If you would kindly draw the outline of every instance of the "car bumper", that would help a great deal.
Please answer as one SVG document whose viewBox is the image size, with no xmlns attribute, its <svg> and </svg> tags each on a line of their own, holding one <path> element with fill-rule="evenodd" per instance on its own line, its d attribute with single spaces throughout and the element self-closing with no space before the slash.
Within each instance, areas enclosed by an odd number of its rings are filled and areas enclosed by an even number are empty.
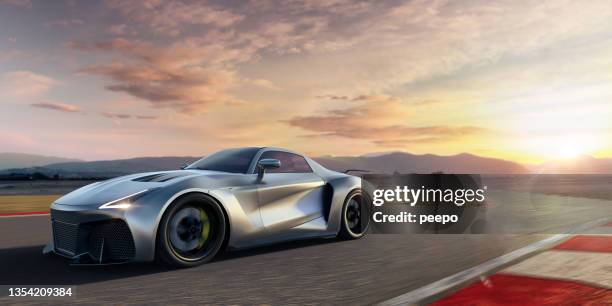
<svg viewBox="0 0 612 306">
<path fill-rule="evenodd" d="M 53 253 L 69 258 L 78 263 L 93 263 L 100 264 L 129 262 L 135 259 L 136 251 L 134 238 L 130 229 L 121 213 L 86 209 L 70 206 L 54 205 L 51 210 L 51 221 L 53 236 Z"/>
</svg>

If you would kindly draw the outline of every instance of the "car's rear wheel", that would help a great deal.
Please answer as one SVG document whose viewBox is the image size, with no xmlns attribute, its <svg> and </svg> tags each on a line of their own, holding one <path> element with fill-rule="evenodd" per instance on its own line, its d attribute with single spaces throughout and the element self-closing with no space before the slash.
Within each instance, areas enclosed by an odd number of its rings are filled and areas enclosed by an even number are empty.
<svg viewBox="0 0 612 306">
<path fill-rule="evenodd" d="M 368 229 L 369 219 L 368 211 L 366 206 L 367 204 L 361 191 L 362 190 L 357 189 L 348 194 L 345 200 L 342 211 L 342 217 L 341 228 L 339 232 L 338 237 L 345 240 L 352 239 L 357 239 L 363 237 Z"/>
<path fill-rule="evenodd" d="M 214 199 L 202 194 L 191 194 L 179 197 L 168 209 L 161 220 L 157 237 L 157 248 L 156 257 L 166 264 L 173 267 L 189 267 L 199 265 L 212 260 L 222 247 L 226 233 L 226 221 L 222 208 Z"/>
</svg>

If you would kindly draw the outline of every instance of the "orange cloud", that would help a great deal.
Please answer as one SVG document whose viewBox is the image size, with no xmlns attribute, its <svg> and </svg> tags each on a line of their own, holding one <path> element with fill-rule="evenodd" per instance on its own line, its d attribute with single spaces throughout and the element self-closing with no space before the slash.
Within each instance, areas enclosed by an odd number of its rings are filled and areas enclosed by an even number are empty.
<svg viewBox="0 0 612 306">
<path fill-rule="evenodd" d="M 425 126 L 413 127 L 402 124 L 410 115 L 409 109 L 399 98 L 387 96 L 374 96 L 362 95 L 347 99 L 361 104 L 344 109 L 331 111 L 324 115 L 298 116 L 286 121 L 290 125 L 314 132 L 319 132 L 315 135 L 311 135 L 307 137 L 320 136 L 336 136 L 354 139 L 364 139 L 376 144 L 391 147 L 402 147 L 411 143 L 428 143 L 448 141 L 453 139 L 484 132 L 483 128 L 472 126 L 451 127 L 447 126 Z"/>
<path fill-rule="evenodd" d="M 153 120 L 158 118 L 157 116 L 147 115 L 136 115 L 135 118 L 142 120 Z"/>
<path fill-rule="evenodd" d="M 132 118 L 142 120 L 150 120 L 159 118 L 157 116 L 147 115 L 134 115 L 123 113 L 107 112 L 103 112 L 100 114 L 104 117 L 112 119 L 130 119 Z"/>
<path fill-rule="evenodd" d="M 57 102 L 40 102 L 38 103 L 34 103 L 30 105 L 33 107 L 48 109 L 63 112 L 72 113 L 76 113 L 81 112 L 81 111 L 80 107 L 75 105 Z"/>
<path fill-rule="evenodd" d="M 351 99 L 347 96 L 343 95 L 333 95 L 329 94 L 327 95 L 319 95 L 314 97 L 317 98 L 322 99 L 337 100 L 347 100 Z"/>
<path fill-rule="evenodd" d="M 116 119 L 128 119 L 132 117 L 132 116 L 128 114 L 116 113 L 105 112 L 101 113 L 101 115 L 107 118 Z"/>
<path fill-rule="evenodd" d="M 207 105 L 215 102 L 232 100 L 225 93 L 226 88 L 234 81 L 233 71 L 214 64 L 207 66 L 196 64 L 208 61 L 209 52 L 199 48 L 192 49 L 187 46 L 176 45 L 168 48 L 159 48 L 145 42 L 133 42 L 121 39 L 116 39 L 110 42 L 93 44 L 74 43 L 73 47 L 83 50 L 108 51 L 118 52 L 128 58 L 109 63 L 93 65 L 80 70 L 80 72 L 105 76 L 112 80 L 113 84 L 107 85 L 106 89 L 119 92 L 123 92 L 150 102 L 154 107 L 169 108 L 186 113 L 204 110 Z"/>
</svg>

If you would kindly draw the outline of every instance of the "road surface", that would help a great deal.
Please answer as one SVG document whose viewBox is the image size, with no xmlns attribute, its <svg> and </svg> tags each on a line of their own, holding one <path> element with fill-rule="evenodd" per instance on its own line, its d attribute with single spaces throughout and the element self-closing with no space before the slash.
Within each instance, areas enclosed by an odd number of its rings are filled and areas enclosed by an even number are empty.
<svg viewBox="0 0 612 306">
<path fill-rule="evenodd" d="M 379 302 L 418 288 L 549 236 L 554 228 L 569 227 L 576 223 L 600 218 L 604 210 L 582 209 L 591 204 L 598 208 L 606 203 L 576 198 L 563 199 L 563 205 L 558 206 L 559 222 L 548 214 L 532 214 L 530 224 L 542 219 L 541 233 L 474 235 L 371 235 L 356 241 L 310 240 L 222 254 L 213 262 L 196 268 L 177 270 L 168 270 L 153 264 L 132 264 L 112 266 L 70 266 L 64 259 L 53 256 L 43 256 L 40 251 L 50 236 L 49 216 L 0 218 L 0 285 L 77 285 L 76 297 L 66 301 L 73 302 L 142 304 L 161 303 L 186 304 L 197 303 L 228 304 L 369 304 Z M 0 298 L 0 304 L 27 301 L 18 299 Z M 550 201 L 559 201 L 559 197 L 551 196 Z M 570 220 L 566 215 L 574 215 Z M 576 210 L 577 202 L 581 209 Z"/>
</svg>

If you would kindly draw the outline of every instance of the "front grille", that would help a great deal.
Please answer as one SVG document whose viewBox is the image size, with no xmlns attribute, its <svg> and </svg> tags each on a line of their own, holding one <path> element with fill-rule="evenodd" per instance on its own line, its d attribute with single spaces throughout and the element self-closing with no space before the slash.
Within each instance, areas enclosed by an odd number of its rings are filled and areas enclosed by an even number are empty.
<svg viewBox="0 0 612 306">
<path fill-rule="evenodd" d="M 79 237 L 79 226 L 75 224 L 66 223 L 58 220 L 53 220 L 52 222 L 54 241 L 55 246 L 57 250 L 65 254 L 72 256 L 77 254 L 77 250 Z"/>
<path fill-rule="evenodd" d="M 126 223 L 122 220 L 116 219 L 108 219 L 101 221 L 99 217 L 93 219 L 97 221 L 79 223 L 78 220 L 82 221 L 83 217 L 76 212 L 72 212 L 52 210 L 51 213 L 54 244 L 56 252 L 65 256 L 72 257 L 84 254 L 89 254 L 89 257 L 97 263 L 120 262 L 130 261 L 135 256 L 135 247 L 133 238 L 130 230 Z"/>
<path fill-rule="evenodd" d="M 66 223 L 74 224 L 78 224 L 82 217 L 77 213 L 70 211 L 65 211 L 53 209 L 51 209 L 51 218 L 54 220 L 60 221 Z"/>
<path fill-rule="evenodd" d="M 121 220 L 112 220 L 98 224 L 92 228 L 90 236 L 90 254 L 99 262 L 102 256 L 102 261 L 110 260 L 113 261 L 123 261 L 128 260 L 134 257 L 135 249 L 134 242 L 130 231 L 126 223 Z"/>
</svg>

